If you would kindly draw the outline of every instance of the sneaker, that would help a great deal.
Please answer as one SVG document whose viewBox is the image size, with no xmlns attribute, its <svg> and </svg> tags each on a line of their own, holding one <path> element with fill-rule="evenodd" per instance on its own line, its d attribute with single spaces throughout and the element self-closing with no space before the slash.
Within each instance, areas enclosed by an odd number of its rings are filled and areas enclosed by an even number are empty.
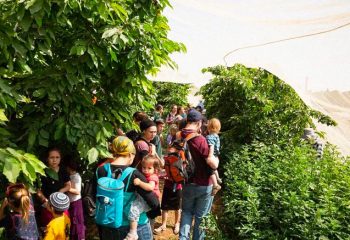
<svg viewBox="0 0 350 240">
<path fill-rule="evenodd" d="M 166 230 L 166 227 L 162 225 L 161 226 L 153 230 L 154 234 L 157 235 L 161 233 Z"/>
<path fill-rule="evenodd" d="M 221 186 L 220 185 L 217 185 L 213 186 L 213 187 L 211 195 L 214 196 L 215 196 L 217 192 L 221 189 Z"/>
</svg>

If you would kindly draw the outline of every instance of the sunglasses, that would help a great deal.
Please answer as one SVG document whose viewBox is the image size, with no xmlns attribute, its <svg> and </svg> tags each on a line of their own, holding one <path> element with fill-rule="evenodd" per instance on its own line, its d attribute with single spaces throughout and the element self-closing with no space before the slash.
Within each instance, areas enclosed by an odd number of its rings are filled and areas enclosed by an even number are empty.
<svg viewBox="0 0 350 240">
<path fill-rule="evenodd" d="M 6 189 L 6 196 L 9 197 L 11 189 L 16 188 L 25 188 L 25 185 L 22 183 L 18 183 L 14 184 L 10 184 Z"/>
</svg>

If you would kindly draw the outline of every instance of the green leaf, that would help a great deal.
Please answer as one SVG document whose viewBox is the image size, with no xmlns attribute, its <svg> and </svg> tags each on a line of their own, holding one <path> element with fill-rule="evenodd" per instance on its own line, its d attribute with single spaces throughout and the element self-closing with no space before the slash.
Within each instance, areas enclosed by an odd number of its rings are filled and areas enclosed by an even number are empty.
<svg viewBox="0 0 350 240">
<path fill-rule="evenodd" d="M 46 175 L 55 180 L 58 181 L 59 179 L 58 173 L 54 170 L 50 168 L 46 168 L 45 171 Z"/>
<path fill-rule="evenodd" d="M 112 28 L 108 29 L 105 31 L 104 32 L 102 35 L 102 39 L 108 38 L 116 34 L 117 34 L 121 33 L 120 29 L 116 28 Z"/>
<path fill-rule="evenodd" d="M 43 5 L 43 0 L 34 0 L 36 1 L 31 1 L 29 2 L 33 2 L 35 3 L 31 3 L 29 9 L 31 14 L 34 14 L 41 10 Z M 28 8 L 28 5 L 27 6 Z"/>
<path fill-rule="evenodd" d="M 41 98 L 45 96 L 46 94 L 46 90 L 43 88 L 39 88 L 41 89 L 38 89 L 33 92 L 33 96 L 36 97 Z"/>
<path fill-rule="evenodd" d="M 97 159 L 99 155 L 99 153 L 97 149 L 95 148 L 91 148 L 88 152 L 88 156 L 89 164 L 90 164 L 97 161 Z"/>
<path fill-rule="evenodd" d="M 40 132 L 39 131 L 41 137 L 45 139 L 49 139 L 49 132 L 44 129 L 41 129 Z"/>
<path fill-rule="evenodd" d="M 3 170 L 3 174 L 5 175 L 9 182 L 14 183 L 15 183 L 18 177 L 21 170 L 21 166 L 20 162 L 16 159 L 12 157 L 9 157 L 5 159 L 5 162 Z"/>
<path fill-rule="evenodd" d="M 8 121 L 8 120 L 4 112 L 5 110 L 4 109 L 0 109 L 0 121 Z"/>
<path fill-rule="evenodd" d="M 24 58 L 26 55 L 27 49 L 23 45 L 16 41 L 17 42 L 13 42 L 12 45 L 13 47 L 16 51 L 17 52 Z"/>
</svg>

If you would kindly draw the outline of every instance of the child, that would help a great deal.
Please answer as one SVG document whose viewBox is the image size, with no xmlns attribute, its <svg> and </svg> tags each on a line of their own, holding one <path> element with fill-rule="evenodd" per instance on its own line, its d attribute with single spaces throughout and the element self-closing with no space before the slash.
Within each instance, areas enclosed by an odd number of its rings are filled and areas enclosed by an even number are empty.
<svg viewBox="0 0 350 240">
<path fill-rule="evenodd" d="M 179 231 L 181 212 L 180 208 L 181 206 L 182 188 L 182 184 L 175 183 L 168 175 L 165 179 L 164 184 L 162 199 L 161 205 L 162 215 L 162 223 L 159 227 L 154 230 L 154 234 L 159 234 L 166 230 L 166 226 L 168 215 L 169 210 L 175 210 L 175 223 L 173 231 L 175 235 L 179 233 Z M 175 153 L 182 149 L 182 146 L 179 145 L 177 139 L 168 149 L 168 154 Z"/>
<path fill-rule="evenodd" d="M 166 139 L 167 145 L 167 146 L 171 146 L 172 143 L 175 139 L 176 141 L 176 134 L 178 130 L 178 128 L 176 124 L 172 124 L 171 126 L 170 124 L 169 132 Z"/>
<path fill-rule="evenodd" d="M 4 227 L 6 232 L 7 239 L 18 239 L 37 240 L 39 237 L 39 235 L 33 207 L 29 193 L 27 189 L 23 184 L 19 183 L 20 184 L 13 184 L 8 186 L 6 192 L 6 197 L 3 202 L 0 208 L 0 227 Z M 10 211 L 7 213 L 5 213 L 5 208 L 8 207 Z"/>
<path fill-rule="evenodd" d="M 70 201 L 69 214 L 71 221 L 71 226 L 70 239 L 75 240 L 80 240 L 85 239 L 85 229 L 83 209 L 82 201 L 81 196 L 81 190 L 82 180 L 80 174 L 77 172 L 78 164 L 70 158 L 66 162 L 67 171 L 70 176 L 71 186 L 67 193 Z"/>
<path fill-rule="evenodd" d="M 209 157 L 213 156 L 217 158 L 218 158 L 219 154 L 220 146 L 220 139 L 218 135 L 220 131 L 221 127 L 221 125 L 220 121 L 216 118 L 211 118 L 208 122 L 207 130 L 209 134 L 206 137 L 210 149 L 209 152 Z M 220 178 L 219 179 L 218 171 L 213 169 L 210 174 L 212 174 L 210 178 L 213 184 L 213 188 L 212 193 L 213 197 L 221 188 L 222 187 L 218 184 L 222 182 Z"/>
<path fill-rule="evenodd" d="M 148 183 L 142 181 L 138 178 L 134 178 L 134 185 L 139 187 L 147 191 L 153 191 L 159 199 L 160 198 L 159 183 L 159 179 L 157 175 L 158 171 L 159 171 L 160 167 L 159 159 L 155 156 L 151 155 L 146 155 L 143 159 L 141 163 L 142 167 L 142 172 L 145 176 L 148 181 Z M 146 212 L 150 209 L 146 202 L 138 195 L 138 196 L 132 204 L 130 210 L 128 218 L 130 221 L 130 229 L 128 234 L 125 239 L 130 240 L 134 240 L 138 239 L 137 228 L 139 217 L 142 212 Z M 151 224 L 152 226 L 152 221 L 155 219 L 151 219 Z"/>
<path fill-rule="evenodd" d="M 66 194 L 59 192 L 55 192 L 50 195 L 49 200 L 49 204 L 48 208 L 49 208 L 53 215 L 53 219 L 51 220 L 47 226 L 46 233 L 44 239 L 45 240 L 68 240 L 69 238 L 70 231 L 70 227 L 71 223 L 69 218 L 65 213 L 64 215 L 64 211 L 68 210 L 70 204 L 68 196 Z"/>
</svg>

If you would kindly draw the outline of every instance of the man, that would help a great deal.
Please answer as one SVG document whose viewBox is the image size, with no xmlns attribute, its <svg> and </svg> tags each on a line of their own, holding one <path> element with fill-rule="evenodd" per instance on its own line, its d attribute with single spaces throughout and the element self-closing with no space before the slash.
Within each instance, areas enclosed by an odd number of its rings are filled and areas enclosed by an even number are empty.
<svg viewBox="0 0 350 240">
<path fill-rule="evenodd" d="M 184 185 L 183 189 L 182 212 L 180 227 L 180 240 L 190 239 L 190 233 L 193 217 L 195 218 L 193 233 L 193 240 L 199 240 L 204 239 L 205 234 L 203 230 L 199 228 L 202 218 L 208 214 L 210 210 L 212 201 L 211 190 L 212 192 L 212 186 L 209 180 L 210 178 L 210 168 L 215 169 L 218 167 L 218 161 L 214 158 L 208 158 L 209 152 L 209 148 L 206 140 L 201 134 L 187 141 L 188 143 L 189 149 L 195 164 L 195 170 L 194 175 L 190 182 Z M 191 110 L 188 114 L 186 127 L 181 132 L 181 137 L 184 138 L 192 133 L 198 133 L 202 125 L 202 114 L 196 110 Z"/>
<path fill-rule="evenodd" d="M 163 137 L 162 134 L 164 127 L 165 124 L 163 119 L 159 118 L 154 122 L 156 123 L 157 131 L 157 135 L 151 141 L 151 143 L 155 145 L 156 149 L 156 151 L 159 157 L 162 158 L 163 154 L 162 153 Z"/>
</svg>

